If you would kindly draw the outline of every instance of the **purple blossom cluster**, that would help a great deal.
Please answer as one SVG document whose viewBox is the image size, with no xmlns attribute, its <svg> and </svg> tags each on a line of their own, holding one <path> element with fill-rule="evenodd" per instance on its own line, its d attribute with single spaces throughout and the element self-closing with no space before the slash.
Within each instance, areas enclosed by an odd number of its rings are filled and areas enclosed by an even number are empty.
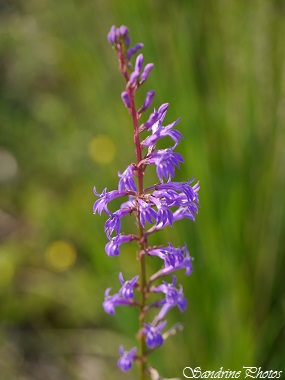
<svg viewBox="0 0 285 380">
<path fill-rule="evenodd" d="M 124 26 L 117 28 L 113 25 L 108 35 L 108 41 L 116 52 L 119 59 L 119 69 L 126 81 L 126 86 L 121 95 L 122 101 L 128 110 L 133 122 L 136 157 L 136 163 L 131 163 L 122 173 L 118 173 L 119 180 L 117 189 L 109 191 L 105 188 L 100 195 L 94 187 L 94 194 L 99 198 L 94 202 L 93 212 L 101 215 L 103 211 L 108 217 L 104 228 L 108 241 L 105 247 L 106 255 L 111 256 L 119 256 L 121 245 L 135 240 L 138 245 L 138 252 L 137 256 L 140 267 L 140 274 L 130 279 L 125 280 L 122 273 L 118 273 L 121 287 L 117 293 L 111 294 L 111 287 L 106 290 L 103 306 L 106 313 L 114 315 L 117 306 L 137 307 L 139 311 L 139 317 L 140 325 L 138 335 L 140 343 L 140 353 L 136 346 L 127 351 L 121 345 L 119 349 L 120 355 L 118 365 L 122 371 L 128 371 L 136 360 L 141 367 L 143 379 L 151 374 L 150 367 L 146 366 L 147 358 L 151 351 L 162 345 L 169 334 L 164 331 L 167 324 L 166 316 L 172 308 L 177 307 L 182 312 L 187 308 L 187 302 L 183 293 L 183 285 L 177 285 L 176 277 L 173 273 L 181 269 L 189 276 L 192 272 L 192 260 L 186 244 L 182 247 L 175 247 L 170 243 L 165 246 L 151 246 L 149 242 L 150 235 L 184 218 L 195 220 L 199 205 L 198 195 L 199 183 L 194 183 L 194 178 L 183 182 L 174 182 L 175 171 L 185 159 L 175 149 L 183 137 L 179 131 L 174 128 L 178 124 L 179 119 L 166 126 L 163 124 L 169 105 L 165 102 L 158 109 L 154 109 L 146 121 L 139 125 L 139 120 L 142 114 L 150 107 L 155 94 L 154 90 L 148 91 L 141 107 L 137 109 L 134 100 L 136 92 L 147 79 L 149 74 L 153 67 L 152 63 L 144 65 L 144 58 L 142 54 L 137 55 L 133 67 L 131 60 L 144 45 L 139 43 L 131 47 L 128 29 Z M 129 234 L 121 231 L 122 219 L 132 214 L 138 227 L 138 234 Z M 155 165 L 158 180 L 155 185 L 145 188 L 143 181 L 146 170 L 149 165 Z M 145 268 L 145 259 L 150 256 L 157 257 L 161 264 L 161 268 L 147 278 Z M 157 142 L 165 137 L 169 137 L 173 144 L 163 149 L 156 149 Z M 109 209 L 109 203 L 118 198 L 123 198 L 120 208 L 114 212 Z M 147 321 L 147 312 L 153 309 L 157 310 L 155 317 Z M 168 275 L 172 276 L 171 283 L 164 280 Z M 155 301 L 148 302 L 149 295 L 153 295 L 152 299 L 158 297 Z"/>
</svg>

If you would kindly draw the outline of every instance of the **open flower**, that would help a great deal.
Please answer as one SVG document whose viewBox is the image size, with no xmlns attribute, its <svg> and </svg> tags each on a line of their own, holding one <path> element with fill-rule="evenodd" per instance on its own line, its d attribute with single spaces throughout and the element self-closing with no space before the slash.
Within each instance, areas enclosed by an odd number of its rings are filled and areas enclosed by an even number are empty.
<svg viewBox="0 0 285 380">
<path fill-rule="evenodd" d="M 134 236 L 132 235 L 127 235 L 119 234 L 113 238 L 106 244 L 105 249 L 106 252 L 108 256 L 118 256 L 120 252 L 120 248 L 121 244 L 132 241 L 134 238 Z"/>
<path fill-rule="evenodd" d="M 135 166 L 136 165 L 132 164 L 127 167 L 127 168 L 122 174 L 118 173 L 118 175 L 120 178 L 118 186 L 118 190 L 121 192 L 125 190 L 129 191 L 133 191 L 136 192 L 137 190 L 135 182 L 133 176 L 133 172 L 135 168 Z"/>
<path fill-rule="evenodd" d="M 163 182 L 163 176 L 166 180 L 170 180 L 174 177 L 175 167 L 179 168 L 180 167 L 179 163 L 184 161 L 183 157 L 177 152 L 173 152 L 173 148 L 167 148 L 169 149 L 159 150 L 153 151 L 142 163 L 148 164 L 152 164 L 156 165 L 156 171 L 160 182 Z"/>
<path fill-rule="evenodd" d="M 152 204 L 149 203 L 141 199 L 138 199 L 139 211 L 140 222 L 143 227 L 145 227 L 147 221 L 152 224 L 154 222 L 152 221 L 157 221 L 157 213 L 153 208 Z"/>
<path fill-rule="evenodd" d="M 178 290 L 175 288 L 176 282 L 176 276 L 173 276 L 173 280 L 170 284 L 164 281 L 160 286 L 152 287 L 152 291 L 156 293 L 161 292 L 165 294 L 165 299 L 159 305 L 163 305 L 160 311 L 156 316 L 153 323 L 157 323 L 159 320 L 163 319 L 169 310 L 176 306 L 179 308 L 180 312 L 182 312 L 186 309 L 187 305 L 187 301 L 183 293 L 183 288 L 181 284 Z"/>
<path fill-rule="evenodd" d="M 148 250 L 148 254 L 153 256 L 157 256 L 164 260 L 164 267 L 156 272 L 151 276 L 149 281 L 152 282 L 160 277 L 168 275 L 176 271 L 181 269 L 185 269 L 185 275 L 191 275 L 193 271 L 193 267 L 192 263 L 193 259 L 190 255 L 187 248 L 186 243 L 183 248 L 177 247 L 179 248 L 175 248 L 169 243 L 169 247 L 165 247 Z"/>
<path fill-rule="evenodd" d="M 111 288 L 107 288 L 105 292 L 105 298 L 103 303 L 103 307 L 106 313 L 112 315 L 116 314 L 115 313 L 115 307 L 120 306 L 127 305 L 131 305 L 134 303 L 133 302 L 120 297 L 119 294 L 115 294 L 111 296 L 109 294 L 111 290 Z"/>
<path fill-rule="evenodd" d="M 154 109 L 153 114 L 152 112 L 148 119 L 144 124 L 145 129 L 149 130 L 158 120 L 163 120 L 169 105 L 168 103 L 165 103 L 161 105 L 158 110 Z"/>
<path fill-rule="evenodd" d="M 125 351 L 122 345 L 119 347 L 120 357 L 118 361 L 118 366 L 121 370 L 125 372 L 131 369 L 135 358 L 136 350 L 137 350 L 136 347 L 134 347 L 129 351 Z"/>
<path fill-rule="evenodd" d="M 181 133 L 177 130 L 173 130 L 172 128 L 181 120 L 179 119 L 178 119 L 172 123 L 167 126 L 162 126 L 162 123 L 166 113 L 166 111 L 163 111 L 165 112 L 161 114 L 159 119 L 152 125 L 152 135 L 148 136 L 145 140 L 142 141 L 141 145 L 144 147 L 154 147 L 159 139 L 160 139 L 167 136 L 171 137 L 175 144 L 173 148 L 175 148 L 183 137 Z"/>
<path fill-rule="evenodd" d="M 105 225 L 104 229 L 108 238 L 111 239 L 110 235 L 115 231 L 118 235 L 120 233 L 121 225 L 121 218 L 132 213 L 133 209 L 131 208 L 122 208 L 112 213 L 110 213 L 110 216 L 105 223 Z"/>
<path fill-rule="evenodd" d="M 136 276 L 132 278 L 132 279 L 128 281 L 124 281 L 123 275 L 120 271 L 119 275 L 119 279 L 121 283 L 122 286 L 119 292 L 119 293 L 123 298 L 127 299 L 134 298 L 134 288 L 136 287 L 139 276 Z"/>
<path fill-rule="evenodd" d="M 146 339 L 146 343 L 149 348 L 153 349 L 162 345 L 164 340 L 161 332 L 165 326 L 166 325 L 166 321 L 162 322 L 161 322 L 156 326 L 152 324 L 144 324 L 144 328 L 143 332 L 144 332 Z"/>
<path fill-rule="evenodd" d="M 109 202 L 119 197 L 125 196 L 125 195 L 129 194 L 128 191 L 124 191 L 114 190 L 109 192 L 108 193 L 106 187 L 101 194 L 98 194 L 95 187 L 93 191 L 96 196 L 100 198 L 94 202 L 93 211 L 94 215 L 97 211 L 101 216 L 102 211 L 103 211 L 108 214 L 110 214 L 110 213 L 107 206 Z"/>
</svg>

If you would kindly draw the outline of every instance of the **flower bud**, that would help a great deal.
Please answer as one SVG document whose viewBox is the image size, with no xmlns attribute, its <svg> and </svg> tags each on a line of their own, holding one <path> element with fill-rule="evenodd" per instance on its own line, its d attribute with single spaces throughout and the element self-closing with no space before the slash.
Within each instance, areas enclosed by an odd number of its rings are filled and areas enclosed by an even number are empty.
<svg viewBox="0 0 285 380">
<path fill-rule="evenodd" d="M 129 49 L 127 53 L 128 60 L 130 60 L 135 53 L 142 48 L 143 48 L 144 45 L 141 43 L 137 43 L 137 44 L 130 48 Z"/>
<path fill-rule="evenodd" d="M 139 54 L 137 58 L 136 57 L 135 70 L 133 71 L 140 72 L 141 72 L 142 67 L 144 59 L 143 54 Z"/>
<path fill-rule="evenodd" d="M 129 94 L 125 91 L 124 91 L 121 93 L 121 97 L 123 102 L 127 108 L 130 108 L 130 99 Z"/>
<path fill-rule="evenodd" d="M 139 110 L 138 112 L 139 114 L 147 110 L 147 109 L 151 104 L 155 94 L 155 91 L 153 90 L 149 90 L 151 91 L 147 92 L 145 100 L 143 105 Z"/>
<path fill-rule="evenodd" d="M 113 45 L 115 44 L 116 40 L 116 27 L 113 25 L 110 30 L 107 36 L 107 38 L 110 44 Z"/>
<path fill-rule="evenodd" d="M 147 80 L 148 77 L 151 70 L 153 69 L 154 65 L 153 63 L 150 63 L 146 65 L 142 74 L 141 73 L 140 81 L 141 85 L 145 80 Z"/>
</svg>

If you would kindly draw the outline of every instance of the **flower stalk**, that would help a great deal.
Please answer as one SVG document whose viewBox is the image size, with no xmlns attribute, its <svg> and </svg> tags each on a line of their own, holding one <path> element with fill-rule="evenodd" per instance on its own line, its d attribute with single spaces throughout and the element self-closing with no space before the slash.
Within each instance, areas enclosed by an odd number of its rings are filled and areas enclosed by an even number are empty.
<svg viewBox="0 0 285 380">
<path fill-rule="evenodd" d="M 94 202 L 93 212 L 100 214 L 104 211 L 109 217 L 105 224 L 105 232 L 109 241 L 104 248 L 109 257 L 120 255 L 120 245 L 136 240 L 138 244 L 138 250 L 139 274 L 132 279 L 125 281 L 122 273 L 118 274 L 121 288 L 117 294 L 110 295 L 111 288 L 106 289 L 103 307 L 108 314 L 114 315 L 117 306 L 134 307 L 138 308 L 139 329 L 137 334 L 139 350 L 135 346 L 126 352 L 122 345 L 119 349 L 120 357 L 118 361 L 119 368 L 123 371 L 129 371 L 136 361 L 139 367 L 139 380 L 161 378 L 155 368 L 148 364 L 149 356 L 154 350 L 163 345 L 166 339 L 181 330 L 182 326 L 178 324 L 164 332 L 163 331 L 167 324 L 166 316 L 171 309 L 177 306 L 182 313 L 187 308 L 187 302 L 184 297 L 182 284 L 176 287 L 176 276 L 172 274 L 178 270 L 185 270 L 186 276 L 192 273 L 192 261 L 186 245 L 176 248 L 170 243 L 166 246 L 153 246 L 149 244 L 149 239 L 152 234 L 168 226 L 172 227 L 175 222 L 184 218 L 194 221 L 199 207 L 198 195 L 199 183 L 192 185 L 194 179 L 183 182 L 172 182 L 175 172 L 184 161 L 183 157 L 174 150 L 183 137 L 179 131 L 172 128 L 178 123 L 179 119 L 164 127 L 163 122 L 169 105 L 166 103 L 154 110 L 143 124 L 139 125 L 139 119 L 150 106 L 155 94 L 154 90 L 148 91 L 141 107 L 137 110 L 135 102 L 136 92 L 147 79 L 154 65 L 148 62 L 143 69 L 144 58 L 142 54 L 137 55 L 134 65 L 131 60 L 144 45 L 139 43 L 131 47 L 128 29 L 124 25 L 118 28 L 112 26 L 107 39 L 117 54 L 119 62 L 119 70 L 124 78 L 126 86 L 122 93 L 121 98 L 131 117 L 133 126 L 136 162 L 129 165 L 122 174 L 118 173 L 119 178 L 118 189 L 108 192 L 105 188 L 100 195 L 94 187 L 94 194 L 99 198 Z M 121 219 L 132 213 L 135 217 L 138 230 L 138 235 L 121 233 Z M 144 176 L 148 165 L 155 165 L 159 182 L 147 188 L 144 187 Z M 162 267 L 158 271 L 147 276 L 146 269 L 146 260 L 148 256 L 155 257 L 162 262 Z M 109 203 L 116 198 L 128 196 L 128 201 L 122 203 L 119 210 L 109 211 Z M 162 149 L 156 149 L 157 141 L 167 136 L 171 138 L 175 145 Z M 147 318 L 148 310 L 158 309 L 152 321 Z M 150 293 L 160 297 L 155 301 L 148 304 L 148 297 Z M 145 139 L 141 140 L 141 132 L 149 132 Z M 170 283 L 161 279 L 173 276 Z"/>
</svg>

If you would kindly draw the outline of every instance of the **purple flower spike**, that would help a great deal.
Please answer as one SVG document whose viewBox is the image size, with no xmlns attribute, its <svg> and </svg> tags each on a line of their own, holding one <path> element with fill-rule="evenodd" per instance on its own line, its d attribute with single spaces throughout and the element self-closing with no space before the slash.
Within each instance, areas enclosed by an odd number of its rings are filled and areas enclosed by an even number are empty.
<svg viewBox="0 0 285 380">
<path fill-rule="evenodd" d="M 132 164 L 128 166 L 125 171 L 121 174 L 118 171 L 118 175 L 120 178 L 118 186 L 118 190 L 121 192 L 125 191 L 124 190 L 137 192 L 137 190 L 135 182 L 133 177 L 133 173 L 135 169 L 135 165 L 133 164 Z"/>
<path fill-rule="evenodd" d="M 128 352 L 124 350 L 123 346 L 121 345 L 119 348 L 120 355 L 120 359 L 118 361 L 118 366 L 121 370 L 125 372 L 131 369 L 135 358 L 136 351 L 136 347 L 134 347 L 129 351 Z"/>
<path fill-rule="evenodd" d="M 139 109 L 138 114 L 140 114 L 145 111 L 146 111 L 148 107 L 149 107 L 153 100 L 155 93 L 155 91 L 153 90 L 149 90 L 151 91 L 147 92 L 145 100 L 143 106 Z"/>
<path fill-rule="evenodd" d="M 165 326 L 166 325 L 166 321 L 162 322 L 161 322 L 156 326 L 155 326 L 151 324 L 144 324 L 144 333 L 146 336 L 146 342 L 147 346 L 151 349 L 153 349 L 162 345 L 164 340 L 163 339 L 161 332 Z"/>
<path fill-rule="evenodd" d="M 165 339 L 181 330 L 181 325 L 177 324 L 167 332 L 162 332 L 166 325 L 165 317 L 172 308 L 177 307 L 182 313 L 188 305 L 181 285 L 177 286 L 175 272 L 181 269 L 187 276 L 193 272 L 192 259 L 186 245 L 175 247 L 170 243 L 156 246 L 150 245 L 149 236 L 181 219 L 187 218 L 195 221 L 199 206 L 199 182 L 192 185 L 193 180 L 178 182 L 173 180 L 176 171 L 184 161 L 183 156 L 174 150 L 184 136 L 175 128 L 180 118 L 165 126 L 164 121 L 169 106 L 168 102 L 161 104 L 159 108 L 154 108 L 140 125 L 140 119 L 153 103 L 155 90 L 147 90 L 142 104 L 138 107 L 137 91 L 147 79 L 154 66 L 153 62 L 144 64 L 144 56 L 139 51 L 143 46 L 142 42 L 131 46 L 128 28 L 123 25 L 117 28 L 112 26 L 107 37 L 115 52 L 119 61 L 119 69 L 125 83 L 120 96 L 132 120 L 135 163 L 130 163 L 122 173 L 118 172 L 118 189 L 108 192 L 106 187 L 100 195 L 94 187 L 94 193 L 98 198 L 93 205 L 93 212 L 101 215 L 103 211 L 108 215 L 104 229 L 106 235 L 109 240 L 105 246 L 106 255 L 111 256 L 119 256 L 122 244 L 136 240 L 137 246 L 135 257 L 139 265 L 139 274 L 126 281 L 121 271 L 118 276 L 121 285 L 118 293 L 110 295 L 111 288 L 106 289 L 103 306 L 106 313 L 114 316 L 117 306 L 137 307 L 140 330 L 137 335 L 140 349 L 137 355 L 135 346 L 127 352 L 121 344 L 119 348 L 120 356 L 117 366 L 124 372 L 130 370 L 136 360 L 142 377 L 163 378 L 148 364 L 148 356 L 152 350 L 163 345 Z M 137 234 L 125 234 L 121 233 L 122 219 L 126 216 L 133 220 L 137 228 Z M 158 179 L 155 184 L 146 185 L 146 173 L 150 170 L 149 165 L 154 165 Z M 109 202 L 125 196 L 129 197 L 121 201 L 117 210 L 108 210 Z M 151 272 L 147 262 L 152 260 L 158 262 L 159 271 Z M 155 147 L 165 136 L 170 142 L 160 150 Z M 161 280 L 170 275 L 174 276 L 171 283 Z"/>
<path fill-rule="evenodd" d="M 118 256 L 120 253 L 120 245 L 124 243 L 132 241 L 134 238 L 134 236 L 132 235 L 125 235 L 119 234 L 106 244 L 105 249 L 106 252 L 108 256 Z"/>
<path fill-rule="evenodd" d="M 129 94 L 125 91 L 124 90 L 121 94 L 121 97 L 123 102 L 127 108 L 130 108 L 131 104 L 130 103 L 130 99 Z"/>
<path fill-rule="evenodd" d="M 137 284 L 137 283 L 139 276 L 136 276 L 132 279 L 128 281 L 124 281 L 124 279 L 122 274 L 120 271 L 119 275 L 119 279 L 121 283 L 122 287 L 119 292 L 119 293 L 123 298 L 127 299 L 134 298 L 134 289 Z"/>
</svg>

